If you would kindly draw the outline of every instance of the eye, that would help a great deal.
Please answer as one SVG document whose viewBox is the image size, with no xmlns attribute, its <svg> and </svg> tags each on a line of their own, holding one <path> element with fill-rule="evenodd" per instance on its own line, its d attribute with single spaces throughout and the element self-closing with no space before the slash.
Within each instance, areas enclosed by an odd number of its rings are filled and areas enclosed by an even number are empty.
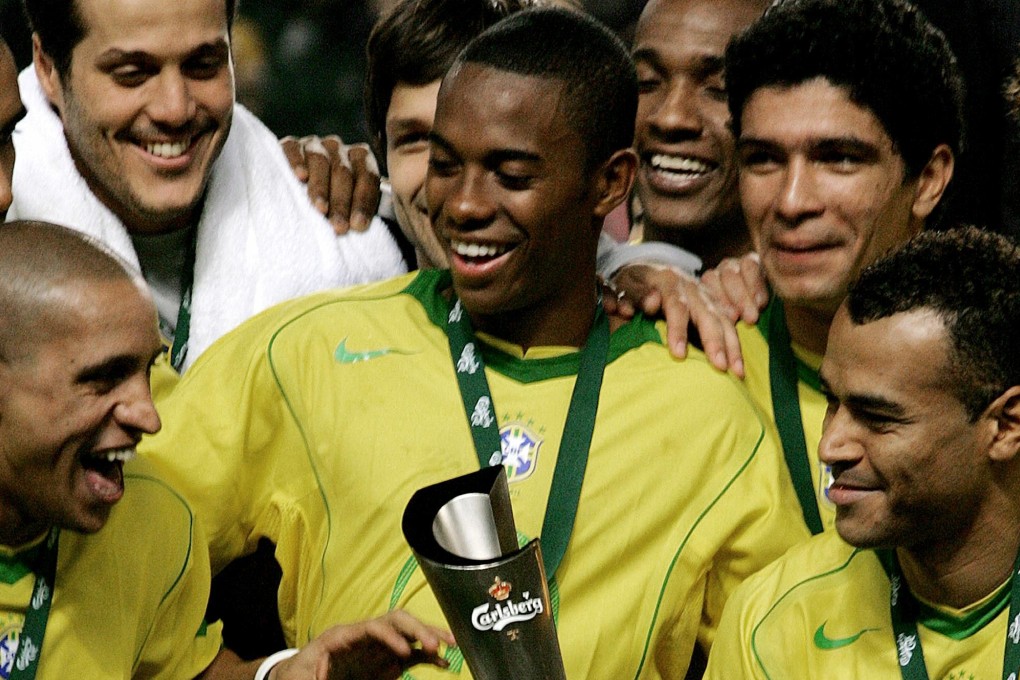
<svg viewBox="0 0 1020 680">
<path fill-rule="evenodd" d="M 782 160 L 778 154 L 767 149 L 754 147 L 741 150 L 738 157 L 741 168 L 753 173 L 765 173 L 777 169 L 781 164 Z"/>
<path fill-rule="evenodd" d="M 446 177 L 455 174 L 458 164 L 454 161 L 436 153 L 434 147 L 430 153 L 428 164 L 429 170 L 433 175 Z"/>
<path fill-rule="evenodd" d="M 522 191 L 528 189 L 531 185 L 533 178 L 530 174 L 516 173 L 504 171 L 497 171 L 496 175 L 500 184 L 505 188 L 512 191 Z"/>
<path fill-rule="evenodd" d="M 133 64 L 128 64 L 115 68 L 111 73 L 112 78 L 119 86 L 127 88 L 132 88 L 140 86 L 146 82 L 154 73 L 153 69 L 145 68 L 141 66 Z"/>
<path fill-rule="evenodd" d="M 213 52 L 198 54 L 186 60 L 182 65 L 182 71 L 185 77 L 197 80 L 208 80 L 214 78 L 219 75 L 226 66 L 228 62 L 228 58 L 226 54 L 218 51 Z"/>
</svg>

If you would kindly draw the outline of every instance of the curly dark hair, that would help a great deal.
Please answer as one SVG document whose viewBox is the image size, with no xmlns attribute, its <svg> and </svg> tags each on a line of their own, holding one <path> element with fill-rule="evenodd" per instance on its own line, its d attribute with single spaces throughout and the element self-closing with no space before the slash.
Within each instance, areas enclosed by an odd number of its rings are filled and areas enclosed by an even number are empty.
<svg viewBox="0 0 1020 680">
<path fill-rule="evenodd" d="M 732 40 L 726 52 L 726 74 L 729 105 L 736 134 L 740 133 L 741 113 L 754 91 L 767 86 L 793 86 L 819 77 L 846 89 L 851 101 L 871 111 L 882 124 L 905 163 L 909 179 L 917 176 L 927 164 L 934 149 L 944 142 L 958 158 L 964 146 L 963 81 L 953 53 L 944 35 L 927 20 L 916 7 L 902 0 L 777 0 L 761 19 Z"/>
<path fill-rule="evenodd" d="M 441 78 L 467 43 L 488 27 L 516 11 L 538 5 L 538 0 L 401 0 L 375 24 L 367 43 L 367 70 L 365 86 L 366 117 L 373 146 L 378 156 L 384 159 L 386 148 L 385 123 L 393 91 L 398 82 L 413 86 L 425 85 Z"/>
<path fill-rule="evenodd" d="M 949 371 L 959 398 L 974 421 L 991 402 L 1011 386 L 1020 385 L 1020 287 L 1020 247 L 1008 237 L 972 227 L 963 227 L 940 232 L 924 232 L 910 241 L 901 249 L 866 268 L 851 289 L 847 301 L 849 315 L 855 324 L 864 324 L 896 314 L 918 310 L 931 310 L 944 322 L 951 344 Z"/>
<path fill-rule="evenodd" d="M 32 31 L 38 34 L 45 53 L 53 59 L 56 70 L 62 77 L 66 77 L 70 69 L 73 49 L 83 40 L 86 34 L 86 27 L 75 0 L 23 0 L 23 7 Z M 228 32 L 232 27 L 237 13 L 238 0 L 225 0 Z"/>
</svg>

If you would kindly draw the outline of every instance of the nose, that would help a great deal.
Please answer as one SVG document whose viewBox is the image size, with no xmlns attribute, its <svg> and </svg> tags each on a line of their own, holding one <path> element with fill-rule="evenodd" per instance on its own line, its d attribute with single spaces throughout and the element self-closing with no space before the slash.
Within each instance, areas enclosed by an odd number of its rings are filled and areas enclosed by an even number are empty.
<svg viewBox="0 0 1020 680">
<path fill-rule="evenodd" d="M 191 89 L 189 81 L 180 71 L 167 67 L 158 76 L 148 112 L 153 122 L 171 127 L 180 127 L 188 123 L 194 118 L 197 108 Z"/>
<path fill-rule="evenodd" d="M 703 132 L 703 118 L 697 106 L 697 92 L 686 79 L 680 78 L 671 81 L 666 92 L 653 103 L 647 122 L 650 129 L 659 137 L 668 140 L 674 137 L 685 139 L 698 138 Z"/>
<path fill-rule="evenodd" d="M 851 465 L 862 457 L 862 452 L 859 444 L 853 437 L 851 419 L 845 408 L 830 405 L 823 422 L 823 430 L 818 452 L 820 461 L 832 467 Z"/>
<path fill-rule="evenodd" d="M 114 417 L 118 424 L 125 429 L 135 433 L 152 434 L 158 432 L 161 427 L 161 422 L 152 400 L 151 392 L 147 375 L 143 372 L 140 376 L 134 377 L 123 386 L 123 392 L 113 412 Z"/>
<path fill-rule="evenodd" d="M 454 225 L 462 228 L 487 223 L 493 216 L 496 211 L 495 203 L 490 193 L 489 173 L 482 169 L 476 169 L 466 168 L 455 180 L 450 192 L 443 204 L 443 211 L 448 219 L 452 221 Z"/>
<path fill-rule="evenodd" d="M 811 165 L 806 159 L 794 158 L 787 164 L 776 202 L 776 212 L 788 224 L 794 225 L 809 217 L 814 216 L 822 212 L 824 207 L 819 198 L 814 173 Z"/>
</svg>

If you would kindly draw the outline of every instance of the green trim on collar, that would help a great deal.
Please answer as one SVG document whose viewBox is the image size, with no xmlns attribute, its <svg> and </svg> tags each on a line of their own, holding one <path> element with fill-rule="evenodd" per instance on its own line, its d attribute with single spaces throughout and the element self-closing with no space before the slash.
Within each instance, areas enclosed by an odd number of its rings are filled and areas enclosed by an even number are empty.
<svg viewBox="0 0 1020 680">
<path fill-rule="evenodd" d="M 959 641 L 966 639 L 981 630 L 1009 606 L 1011 598 L 1011 587 L 1013 576 L 998 589 L 984 604 L 962 616 L 957 616 L 926 603 L 917 598 L 918 609 L 918 623 L 923 626 L 948 638 Z M 880 549 L 874 551 L 887 576 L 891 574 L 893 554 L 892 550 Z"/>
<path fill-rule="evenodd" d="M 6 552 L 0 555 L 0 583 L 11 585 L 15 584 L 27 575 L 32 574 L 32 569 L 38 560 L 42 547 L 45 542 L 46 534 L 33 541 L 31 545 L 15 552 Z"/>
<path fill-rule="evenodd" d="M 479 347 L 486 366 L 510 378 L 526 384 L 558 377 L 576 375 L 579 367 L 580 352 L 572 352 L 559 356 L 534 359 L 523 359 L 511 355 L 482 342 Z M 432 323 L 441 328 L 446 324 L 446 303 L 440 292 L 453 285 L 449 270 L 422 270 L 408 285 L 403 292 L 417 299 L 422 305 Z M 662 337 L 652 321 L 639 315 L 611 334 L 607 365 L 628 351 L 650 342 L 662 345 Z"/>
<path fill-rule="evenodd" d="M 807 364 L 793 352 L 797 370 L 798 380 L 804 383 L 817 392 L 822 392 L 819 371 Z M 770 342 L 768 331 L 769 319 L 774 310 L 776 297 L 773 295 L 765 309 L 761 313 L 756 326 L 768 345 Z"/>
</svg>

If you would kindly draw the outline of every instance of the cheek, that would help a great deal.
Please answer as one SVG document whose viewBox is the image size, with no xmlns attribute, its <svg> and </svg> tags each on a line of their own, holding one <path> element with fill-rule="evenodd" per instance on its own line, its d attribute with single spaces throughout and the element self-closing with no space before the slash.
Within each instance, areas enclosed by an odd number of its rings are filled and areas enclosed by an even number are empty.
<svg viewBox="0 0 1020 680">
<path fill-rule="evenodd" d="M 395 197 L 404 203 L 409 205 L 417 194 L 424 187 L 428 165 L 428 150 L 419 153 L 403 154 L 394 152 L 387 155 L 387 164 L 389 171 L 389 178 Z"/>
<path fill-rule="evenodd" d="M 231 118 L 234 100 L 233 78 L 232 73 L 228 72 L 219 77 L 208 81 L 192 81 L 192 95 L 200 108 L 205 110 L 209 115 L 224 124 Z"/>
</svg>

